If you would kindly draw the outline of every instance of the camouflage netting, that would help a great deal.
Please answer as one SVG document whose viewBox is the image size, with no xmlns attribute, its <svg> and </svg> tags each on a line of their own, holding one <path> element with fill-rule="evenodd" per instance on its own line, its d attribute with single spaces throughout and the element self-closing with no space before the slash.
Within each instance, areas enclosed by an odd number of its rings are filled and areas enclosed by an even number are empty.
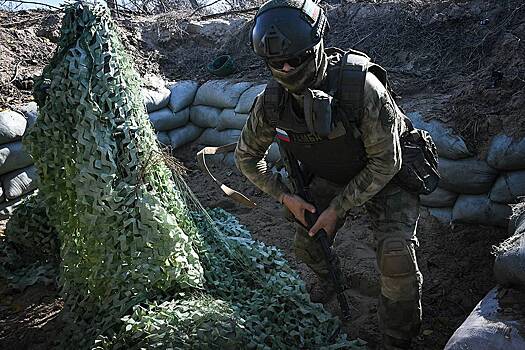
<svg viewBox="0 0 525 350">
<path fill-rule="evenodd" d="M 340 323 L 319 305 L 311 303 L 303 283 L 277 249 L 252 240 L 249 233 L 228 213 L 218 210 L 208 213 L 202 208 L 178 173 L 168 167 L 158 146 L 141 99 L 139 80 L 118 38 L 117 31 L 106 8 L 77 3 L 66 8 L 58 50 L 35 84 L 35 96 L 40 108 L 39 119 L 25 141 L 35 160 L 41 181 L 40 192 L 35 204 L 38 208 L 25 226 L 39 232 L 34 244 L 53 228 L 57 232 L 60 245 L 60 283 L 66 311 L 77 328 L 68 338 L 71 343 L 82 348 L 168 348 L 223 349 L 350 348 L 355 346 L 339 331 Z M 52 251 L 53 245 L 49 244 L 42 252 Z"/>
</svg>

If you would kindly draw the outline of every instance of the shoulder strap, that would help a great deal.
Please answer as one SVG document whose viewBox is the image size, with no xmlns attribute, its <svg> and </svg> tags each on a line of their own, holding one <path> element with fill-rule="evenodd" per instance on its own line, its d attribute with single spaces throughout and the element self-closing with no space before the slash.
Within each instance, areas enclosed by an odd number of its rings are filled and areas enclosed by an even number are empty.
<svg viewBox="0 0 525 350">
<path fill-rule="evenodd" d="M 269 123 L 274 127 L 277 125 L 282 104 L 284 90 L 278 82 L 273 79 L 271 79 L 268 83 L 263 94 L 263 104 L 264 116 Z"/>
<path fill-rule="evenodd" d="M 364 89 L 367 71 L 374 74 L 383 85 L 388 89 L 387 78 L 387 73 L 382 67 L 372 62 L 369 56 L 362 52 L 355 50 L 350 50 L 343 56 L 340 68 L 337 92 L 337 97 L 339 106 L 345 113 L 345 118 L 343 118 L 343 123 L 352 124 L 347 126 L 355 133 L 356 127 L 360 121 L 364 111 Z"/>
<path fill-rule="evenodd" d="M 366 54 L 355 51 L 349 51 L 343 56 L 340 68 L 337 96 L 339 106 L 346 112 L 346 121 L 357 123 L 360 119 L 363 112 L 364 94 L 364 87 L 367 73 L 370 62 L 370 58 Z"/>
</svg>

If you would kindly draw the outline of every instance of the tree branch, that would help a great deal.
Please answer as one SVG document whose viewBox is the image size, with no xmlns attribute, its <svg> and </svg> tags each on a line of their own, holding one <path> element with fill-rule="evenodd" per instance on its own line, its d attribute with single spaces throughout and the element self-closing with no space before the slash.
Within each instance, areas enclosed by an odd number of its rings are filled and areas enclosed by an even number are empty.
<svg viewBox="0 0 525 350">
<path fill-rule="evenodd" d="M 191 13 L 189 17 L 191 17 L 197 12 L 205 8 L 213 5 L 223 0 L 216 0 L 208 4 L 202 5 L 198 7 Z"/>
<path fill-rule="evenodd" d="M 7 0 L 7 2 L 13 2 L 25 4 L 34 4 L 38 5 L 45 6 L 59 10 L 62 8 L 51 5 L 34 1 L 18 0 Z"/>
<path fill-rule="evenodd" d="M 257 11 L 259 8 L 260 7 L 251 7 L 251 8 L 235 10 L 228 11 L 219 13 L 202 16 L 201 15 L 200 19 L 208 19 L 215 18 L 232 14 L 246 13 L 249 12 Z"/>
</svg>

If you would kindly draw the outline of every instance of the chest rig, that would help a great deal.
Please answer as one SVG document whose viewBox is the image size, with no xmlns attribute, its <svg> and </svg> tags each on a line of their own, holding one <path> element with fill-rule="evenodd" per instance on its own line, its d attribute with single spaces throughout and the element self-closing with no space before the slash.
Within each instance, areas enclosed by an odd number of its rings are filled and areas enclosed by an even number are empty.
<svg viewBox="0 0 525 350">
<path fill-rule="evenodd" d="M 326 137 L 321 137 L 309 131 L 302 113 L 294 111 L 292 99 L 295 98 L 275 81 L 271 80 L 268 84 L 263 95 L 264 118 L 276 129 L 279 146 L 284 154 L 289 154 L 301 163 L 302 170 L 306 173 L 320 177 L 340 185 L 345 185 L 364 168 L 367 162 L 366 154 L 359 129 L 359 125 L 364 113 L 364 88 L 367 71 L 373 73 L 386 88 L 387 82 L 386 71 L 381 67 L 372 63 L 367 55 L 361 52 L 353 50 L 346 52 L 336 48 L 329 48 L 325 51 L 328 56 L 329 64 L 327 70 L 327 76 L 319 89 L 333 97 L 332 110 L 332 132 Z"/>
</svg>

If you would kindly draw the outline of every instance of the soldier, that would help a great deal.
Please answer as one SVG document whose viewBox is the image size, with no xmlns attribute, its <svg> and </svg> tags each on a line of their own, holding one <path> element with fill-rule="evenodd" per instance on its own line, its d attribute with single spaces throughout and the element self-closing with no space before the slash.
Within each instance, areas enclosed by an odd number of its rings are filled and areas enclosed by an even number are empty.
<svg viewBox="0 0 525 350">
<path fill-rule="evenodd" d="M 380 273 L 381 290 L 378 313 L 382 337 L 382 349 L 407 349 L 420 329 L 422 276 L 417 265 L 415 249 L 418 245 L 416 230 L 419 214 L 419 195 L 402 188 L 394 178 L 402 167 L 402 147 L 401 136 L 410 131 L 411 126 L 386 89 L 386 74 L 382 68 L 370 63 L 367 56 L 356 51 L 346 52 L 335 48 L 325 49 L 322 38 L 328 23 L 323 9 L 311 0 L 271 0 L 264 4 L 256 14 L 250 36 L 252 48 L 257 55 L 263 58 L 273 77 L 262 94 L 257 97 L 241 135 L 235 153 L 237 167 L 256 186 L 283 204 L 298 222 L 294 240 L 295 254 L 317 274 L 328 296 L 333 290 L 321 249 L 314 236 L 318 230 L 325 229 L 332 242 L 336 232 L 343 224 L 348 209 L 364 205 L 372 219 L 377 245 L 377 260 Z M 303 173 L 308 180 L 308 188 L 315 203 L 308 203 L 287 187 L 278 173 L 272 173 L 264 160 L 265 153 L 277 137 L 281 153 L 299 162 Z M 310 229 L 306 229 L 305 211 L 313 212 L 317 209 L 320 215 L 317 221 Z"/>
</svg>

